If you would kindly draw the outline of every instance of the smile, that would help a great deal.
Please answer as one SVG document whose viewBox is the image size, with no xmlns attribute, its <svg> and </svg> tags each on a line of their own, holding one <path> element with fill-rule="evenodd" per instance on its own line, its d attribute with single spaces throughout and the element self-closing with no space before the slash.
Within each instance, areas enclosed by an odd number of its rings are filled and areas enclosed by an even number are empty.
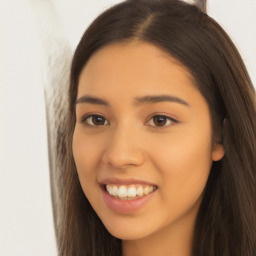
<svg viewBox="0 0 256 256">
<path fill-rule="evenodd" d="M 134 184 L 128 185 L 112 184 L 108 184 L 105 186 L 105 190 L 113 197 L 123 200 L 131 200 L 141 198 L 148 195 L 149 194 L 156 190 L 158 188 L 155 186 L 148 185 Z"/>
</svg>

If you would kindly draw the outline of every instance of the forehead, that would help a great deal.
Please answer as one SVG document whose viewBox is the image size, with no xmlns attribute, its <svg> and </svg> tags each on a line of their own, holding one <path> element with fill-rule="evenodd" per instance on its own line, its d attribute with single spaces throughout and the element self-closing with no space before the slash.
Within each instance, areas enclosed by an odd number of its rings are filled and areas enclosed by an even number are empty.
<svg viewBox="0 0 256 256">
<path fill-rule="evenodd" d="M 79 79 L 78 92 L 78 97 L 84 94 L 93 94 L 105 96 L 110 96 L 117 93 L 121 96 L 136 94 L 136 96 L 143 96 L 144 94 L 169 93 L 182 94 L 182 96 L 189 97 L 193 91 L 197 90 L 194 84 L 192 76 L 186 68 L 177 60 L 157 47 L 149 43 L 135 41 L 134 42 L 111 44 L 101 49 L 94 53 L 82 71 Z"/>
</svg>

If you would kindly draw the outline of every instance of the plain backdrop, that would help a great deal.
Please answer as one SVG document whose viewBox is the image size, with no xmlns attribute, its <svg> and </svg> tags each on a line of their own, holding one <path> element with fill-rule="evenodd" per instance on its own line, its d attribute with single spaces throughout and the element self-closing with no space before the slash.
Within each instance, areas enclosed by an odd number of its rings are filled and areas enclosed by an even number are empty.
<svg viewBox="0 0 256 256">
<path fill-rule="evenodd" d="M 57 255 L 55 243 L 50 195 L 48 157 L 47 148 L 46 120 L 42 79 L 42 52 L 33 10 L 31 6 L 31 0 L 0 0 L 0 125 L 0 256 L 53 256 Z M 256 0 L 208 0 L 208 13 L 219 22 L 230 35 L 240 51 L 255 85 L 256 81 Z M 108 7 L 120 1 L 114 0 L 52 0 L 56 18 L 61 25 L 63 32 L 73 51 L 86 27 L 97 15 Z M 45 4 L 45 1 L 51 2 L 51 0 L 35 0 L 39 6 Z"/>
</svg>

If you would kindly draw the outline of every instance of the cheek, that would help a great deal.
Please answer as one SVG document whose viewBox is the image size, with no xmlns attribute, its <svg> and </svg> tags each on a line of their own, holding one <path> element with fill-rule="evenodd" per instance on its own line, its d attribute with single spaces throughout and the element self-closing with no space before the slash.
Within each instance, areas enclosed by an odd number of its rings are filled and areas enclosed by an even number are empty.
<svg viewBox="0 0 256 256">
<path fill-rule="evenodd" d="M 86 136 L 86 135 L 81 127 L 76 127 L 74 131 L 72 148 L 73 150 L 73 154 L 74 158 L 77 168 L 78 173 L 84 172 L 83 173 L 85 174 L 91 170 L 93 166 L 97 163 L 100 147 L 99 143 L 91 136 Z"/>
<path fill-rule="evenodd" d="M 211 158 L 211 134 L 209 128 L 205 134 L 192 132 L 180 133 L 181 134 L 176 133 L 174 137 L 165 138 L 164 144 L 160 145 L 156 141 L 153 147 L 155 151 L 150 154 L 153 156 L 153 162 L 163 179 L 162 188 L 162 196 L 163 200 L 169 203 L 171 209 L 182 209 L 186 210 L 194 204 L 200 197 L 203 191 L 207 181 L 212 163 Z M 187 206 L 187 209 L 183 208 Z"/>
<path fill-rule="evenodd" d="M 155 163 L 160 164 L 164 168 L 160 168 L 165 172 L 171 175 L 178 176 L 184 174 L 189 174 L 192 172 L 200 172 L 200 166 L 204 167 L 207 166 L 208 168 L 211 163 L 212 142 L 211 139 L 211 131 L 210 127 L 204 131 L 197 129 L 182 129 L 172 134 L 168 134 L 153 140 L 151 138 L 151 155 Z"/>
<path fill-rule="evenodd" d="M 97 182 L 96 177 L 97 174 L 95 170 L 98 170 L 97 165 L 99 164 L 100 144 L 91 137 L 93 136 L 87 136 L 83 131 L 82 127 L 76 127 L 74 132 L 73 139 L 73 144 L 72 146 L 73 150 L 73 154 L 76 167 L 80 182 L 85 194 L 93 192 L 92 188 L 94 187 Z"/>
</svg>

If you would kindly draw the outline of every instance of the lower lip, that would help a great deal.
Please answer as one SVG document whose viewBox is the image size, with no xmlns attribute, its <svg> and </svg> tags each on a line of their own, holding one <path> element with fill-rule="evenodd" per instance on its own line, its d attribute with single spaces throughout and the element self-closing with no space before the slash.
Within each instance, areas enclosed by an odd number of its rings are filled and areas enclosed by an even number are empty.
<svg viewBox="0 0 256 256">
<path fill-rule="evenodd" d="M 135 213 L 136 212 L 144 206 L 154 195 L 156 191 L 156 190 L 147 195 L 140 198 L 129 200 L 123 200 L 116 198 L 112 196 L 103 188 L 103 198 L 106 205 L 114 211 L 118 213 L 127 214 Z"/>
</svg>

